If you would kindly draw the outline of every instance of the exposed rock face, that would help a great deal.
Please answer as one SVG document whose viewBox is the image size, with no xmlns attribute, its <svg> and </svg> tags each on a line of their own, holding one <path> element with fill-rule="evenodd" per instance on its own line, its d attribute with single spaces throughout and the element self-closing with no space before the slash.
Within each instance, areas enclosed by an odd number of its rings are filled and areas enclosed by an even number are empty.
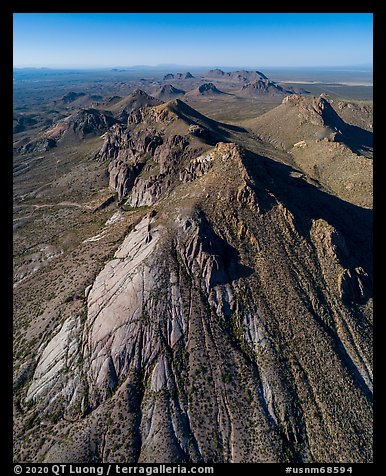
<svg viewBox="0 0 386 476">
<path fill-rule="evenodd" d="M 118 155 L 123 155 L 124 151 L 129 148 L 129 136 L 125 132 L 126 128 L 121 125 L 117 124 L 110 128 L 109 132 L 105 136 L 103 145 L 101 149 L 96 156 L 97 160 L 103 161 L 107 161 L 118 157 Z"/>
<path fill-rule="evenodd" d="M 51 418 L 56 414 L 64 414 L 70 418 L 79 413 L 85 394 L 85 386 L 82 380 L 81 357 L 80 350 L 81 334 L 80 318 L 75 316 L 67 319 L 41 352 L 26 399 L 27 402 L 36 401 L 38 405 L 41 417 Z"/>
<path fill-rule="evenodd" d="M 141 317 L 141 301 L 150 299 L 146 289 L 150 291 L 158 280 L 152 269 L 146 266 L 147 260 L 156 247 L 161 235 L 161 230 L 157 228 L 150 230 L 152 220 L 148 217 L 141 222 L 127 238 L 115 254 L 114 258 L 101 273 L 96 280 L 88 296 L 88 318 L 86 325 L 89 346 L 86 350 L 91 365 L 89 377 L 96 396 L 90 395 L 94 400 L 106 395 L 106 383 L 108 388 L 114 388 L 122 375 L 127 373 L 131 362 L 131 358 L 148 361 L 152 354 L 157 353 L 157 345 L 154 349 L 151 343 L 153 339 L 150 335 L 147 342 L 140 353 L 134 351 L 133 346 L 137 346 L 134 339 L 131 346 L 127 346 L 127 335 L 138 336 L 138 328 Z M 106 289 L 106 282 L 107 276 L 113 276 L 112 286 Z M 144 287 L 145 296 L 137 292 Z M 126 308 L 121 307 L 126 301 Z"/>
<path fill-rule="evenodd" d="M 115 190 L 118 194 L 119 199 L 126 196 L 131 190 L 134 184 L 135 180 L 142 170 L 144 164 L 140 162 L 138 163 L 128 163 L 124 161 L 115 160 L 110 163 L 108 168 L 109 174 L 109 185 L 111 189 Z"/>
<path fill-rule="evenodd" d="M 159 164 L 159 173 L 144 177 L 138 177 L 134 183 L 130 196 L 126 203 L 133 207 L 151 205 L 157 201 L 163 194 L 169 190 L 172 182 L 176 177 L 182 163 L 194 153 L 189 147 L 189 140 L 185 137 L 178 135 L 172 135 L 155 149 L 152 157 L 155 162 Z"/>
<path fill-rule="evenodd" d="M 179 164 L 184 158 L 184 152 L 188 148 L 189 144 L 189 137 L 183 136 L 178 134 L 176 135 L 172 135 L 168 137 L 154 149 L 153 154 L 153 158 L 160 166 L 160 173 L 172 173 L 177 168 Z"/>
<path fill-rule="evenodd" d="M 156 178 L 140 174 L 134 187 L 147 183 L 138 203 L 153 203 L 154 208 L 139 220 L 87 290 L 87 316 L 68 319 L 42 350 L 27 397 L 39 407 L 50 407 L 55 396 L 59 410 L 73 421 L 64 421 L 66 438 L 53 442 L 38 455 L 42 461 L 155 462 L 367 462 L 372 460 L 371 419 L 372 388 L 371 355 L 371 263 L 362 230 L 371 230 L 368 212 L 322 192 L 307 183 L 301 186 L 284 166 L 244 150 L 240 146 L 223 142 L 193 156 L 188 137 L 180 134 L 164 135 L 115 126 L 116 139 L 110 141 L 110 166 L 118 156 L 134 163 L 139 152 L 147 151 L 152 138 L 151 156 L 161 170 Z M 152 186 L 151 201 L 145 197 Z M 160 183 L 164 188 L 160 194 L 156 190 Z"/>
<path fill-rule="evenodd" d="M 132 134 L 125 128 L 118 125 L 111 129 L 101 150 L 97 155 L 97 159 L 103 161 L 110 161 L 108 168 L 110 176 L 110 187 L 117 192 L 119 198 L 126 196 L 131 192 L 131 197 L 128 203 L 133 206 L 151 205 L 170 184 L 170 180 L 163 185 L 162 181 L 169 174 L 176 173 L 176 162 L 183 159 L 185 153 L 188 154 L 189 139 L 179 135 L 172 135 L 165 140 L 159 135 L 150 130 L 146 133 Z M 157 175 L 137 179 L 143 169 L 151 170 L 153 166 L 145 164 L 150 158 L 160 165 Z"/>
<path fill-rule="evenodd" d="M 147 155 L 153 155 L 157 147 L 164 142 L 161 137 L 150 132 L 142 136 L 130 135 L 124 127 L 120 126 L 116 126 L 109 133 L 101 150 L 97 156 L 98 160 L 106 161 L 110 160 L 108 170 L 110 175 L 109 184 L 111 188 L 117 192 L 119 198 L 126 196 L 133 186 L 135 180 L 144 167 Z"/>
<path fill-rule="evenodd" d="M 180 179 L 182 182 L 186 182 L 194 180 L 199 177 L 206 174 L 210 169 L 212 165 L 213 157 L 214 156 L 209 153 L 202 156 L 192 159 L 187 166 L 180 173 Z"/>
<path fill-rule="evenodd" d="M 161 106 L 162 107 L 147 108 L 149 107 L 142 108 L 133 112 L 129 115 L 127 120 L 128 124 L 153 123 L 160 123 L 169 124 L 177 119 L 177 115 L 173 112 L 172 108 L 168 108 Z"/>
<path fill-rule="evenodd" d="M 135 182 L 129 198 L 126 203 L 128 205 L 133 207 L 148 206 L 154 203 L 170 188 L 171 182 L 167 175 L 163 173 L 156 175 L 150 175 L 147 179 L 140 178 Z"/>
<path fill-rule="evenodd" d="M 79 350 L 76 342 L 79 324 L 78 320 L 73 318 L 66 321 L 62 326 L 57 334 L 53 337 L 49 343 L 44 349 L 39 360 L 37 367 L 34 374 L 34 378 L 27 395 L 27 400 L 35 399 L 43 393 L 49 392 L 57 379 L 58 375 L 63 368 L 67 368 L 71 366 Z"/>
<path fill-rule="evenodd" d="M 137 177 L 132 187 L 131 192 L 126 204 L 132 207 L 146 206 L 151 205 L 157 201 L 163 194 L 169 190 L 172 182 L 177 176 L 182 162 L 183 162 L 195 152 L 189 148 L 189 142 L 188 138 L 178 135 L 171 135 L 163 142 L 158 144 L 151 156 L 154 161 L 159 165 L 156 169 L 157 173 L 153 175 L 146 174 L 142 176 Z M 151 171 L 152 167 L 148 164 L 145 169 Z"/>
<path fill-rule="evenodd" d="M 151 205 L 157 201 L 170 187 L 178 178 L 182 166 L 188 160 L 198 155 L 200 149 L 207 148 L 210 143 L 214 141 L 216 133 L 213 128 L 218 127 L 217 123 L 206 118 L 182 101 L 177 99 L 164 105 L 141 108 L 129 114 L 127 127 L 116 124 L 106 134 L 103 146 L 96 156 L 97 160 L 109 162 L 108 169 L 110 176 L 109 183 L 111 188 L 118 193 L 118 199 L 128 196 L 127 205 L 133 207 Z M 170 128 L 170 132 L 166 135 L 164 127 Z M 174 130 L 182 133 L 174 133 Z"/>
</svg>

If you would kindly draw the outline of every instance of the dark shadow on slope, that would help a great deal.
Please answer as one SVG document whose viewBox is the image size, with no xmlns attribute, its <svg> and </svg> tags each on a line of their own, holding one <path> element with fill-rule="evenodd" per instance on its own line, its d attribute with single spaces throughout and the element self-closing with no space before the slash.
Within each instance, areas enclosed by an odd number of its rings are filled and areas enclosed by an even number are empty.
<svg viewBox="0 0 386 476">
<path fill-rule="evenodd" d="M 254 181 L 254 186 L 260 208 L 267 212 L 277 203 L 275 198 L 285 206 L 294 216 L 295 227 L 302 236 L 311 241 L 310 234 L 312 220 L 323 219 L 335 228 L 343 235 L 348 252 L 339 256 L 342 266 L 347 269 L 363 268 L 368 275 L 365 292 L 363 299 L 354 298 L 351 302 L 343 302 L 352 314 L 356 306 L 371 297 L 372 293 L 372 210 L 353 205 L 325 192 L 302 180 L 291 176 L 292 168 L 267 158 L 253 154 L 246 154 L 244 162 Z M 308 306 L 315 319 L 326 333 L 334 342 L 338 355 L 367 399 L 372 402 L 372 393 L 364 377 L 349 354 L 336 332 L 325 323 L 321 317 L 315 314 L 312 304 Z M 329 308 L 329 303 L 319 294 L 319 299 L 323 306 Z M 362 317 L 358 322 L 357 326 L 367 327 Z"/>
<path fill-rule="evenodd" d="M 369 151 L 373 148 L 373 133 L 357 126 L 346 123 L 329 103 L 328 101 L 323 101 L 324 107 L 322 114 L 325 124 L 338 132 L 336 139 L 338 142 L 342 142 L 348 146 L 352 151 L 356 153 L 362 150 Z"/>
<path fill-rule="evenodd" d="M 198 217 L 200 232 L 199 230 L 202 246 L 202 251 L 215 257 L 218 265 L 217 269 L 213 268 L 211 285 L 214 286 L 218 284 L 226 284 L 238 279 L 250 276 L 254 271 L 253 269 L 241 263 L 238 250 L 233 247 L 223 239 L 215 233 L 212 227 L 203 212 L 199 210 Z"/>
<path fill-rule="evenodd" d="M 357 126 L 345 123 L 345 127 L 342 136 L 337 136 L 338 140 L 344 142 L 354 153 L 368 152 L 372 151 L 373 147 L 373 133 Z"/>
<path fill-rule="evenodd" d="M 229 131 L 238 132 L 247 132 L 244 128 L 237 126 L 219 122 L 212 119 L 202 114 L 190 106 L 186 103 L 178 99 L 175 99 L 169 103 L 169 108 L 174 112 L 182 119 L 186 122 L 190 124 L 196 123 L 200 125 L 208 128 L 217 133 L 226 137 L 229 137 Z"/>
<path fill-rule="evenodd" d="M 346 349 L 338 335 L 330 328 L 314 313 L 312 313 L 314 317 L 326 333 L 332 340 L 335 346 L 342 361 L 352 375 L 354 380 L 368 401 L 371 402 L 373 401 L 373 394 L 365 380 L 360 371 Z"/>
<path fill-rule="evenodd" d="M 260 209 L 263 213 L 268 211 L 279 201 L 293 214 L 296 227 L 301 235 L 309 238 L 312 220 L 323 219 L 343 234 L 348 250 L 347 256 L 342 259 L 343 267 L 350 268 L 360 266 L 371 276 L 372 264 L 372 210 L 356 206 L 337 197 L 329 194 L 302 179 L 290 176 L 294 169 L 289 166 L 264 157 L 248 152 L 245 157 L 244 162 L 254 182 L 254 187 Z"/>
</svg>

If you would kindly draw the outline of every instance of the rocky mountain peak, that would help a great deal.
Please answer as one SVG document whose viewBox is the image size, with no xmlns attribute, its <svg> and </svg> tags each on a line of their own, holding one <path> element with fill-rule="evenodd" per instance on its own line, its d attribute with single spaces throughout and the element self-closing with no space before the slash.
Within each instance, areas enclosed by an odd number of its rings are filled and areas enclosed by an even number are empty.
<svg viewBox="0 0 386 476">
<path fill-rule="evenodd" d="M 18 152 L 23 153 L 37 151 L 48 150 L 56 146 L 58 142 L 76 142 L 85 138 L 100 135 L 108 130 L 117 121 L 109 112 L 90 108 L 86 109 L 82 109 L 70 115 L 39 135 L 33 140 L 22 146 Z"/>
<path fill-rule="evenodd" d="M 68 129 L 80 134 L 83 137 L 89 134 L 98 134 L 102 131 L 107 130 L 110 126 L 116 123 L 116 120 L 111 115 L 107 113 L 93 108 L 83 109 L 62 121 L 68 125 Z"/>
<path fill-rule="evenodd" d="M 266 80 L 268 79 L 264 74 L 259 71 L 237 70 L 238 71 L 225 72 L 220 69 L 211 69 L 206 75 L 207 78 L 215 78 L 222 79 L 233 82 L 242 82 L 247 83 L 251 82 L 255 80 Z"/>
<path fill-rule="evenodd" d="M 77 99 L 86 95 L 86 94 L 82 92 L 78 93 L 72 91 L 70 92 L 69 92 L 62 97 L 61 100 L 66 104 L 70 103 Z"/>
<path fill-rule="evenodd" d="M 189 122 L 189 118 L 196 117 L 204 117 L 197 111 L 190 106 L 185 102 L 178 98 L 174 98 L 174 99 L 153 108 L 152 109 L 153 114 L 161 120 L 170 120 L 181 119 Z"/>
<path fill-rule="evenodd" d="M 170 98 L 174 96 L 180 95 L 184 95 L 186 91 L 177 88 L 170 84 L 166 84 L 162 86 L 161 87 L 155 94 L 158 98 Z"/>
<path fill-rule="evenodd" d="M 189 92 L 188 95 L 193 96 L 204 96 L 219 95 L 224 94 L 224 92 L 218 89 L 214 83 L 212 82 L 208 82 L 200 85 L 195 89 Z"/>
<path fill-rule="evenodd" d="M 221 93 L 213 83 L 209 82 L 210 83 L 205 83 L 199 86 L 198 89 L 199 92 L 202 93 L 209 91 L 217 93 Z"/>
<path fill-rule="evenodd" d="M 371 121 L 371 104 L 351 104 L 331 98 L 289 94 L 286 98 L 255 98 L 260 94 L 279 95 L 280 86 L 257 71 L 216 72 L 212 79 L 174 82 L 202 86 L 180 99 L 170 81 L 151 83 L 171 101 L 166 102 L 136 87 L 140 81 L 106 82 L 104 102 L 92 107 L 81 97 L 69 106 L 58 100 L 49 124 L 34 123 L 37 93 L 33 82 L 30 110 L 15 109 L 15 118 L 29 114 L 20 124 L 32 122 L 32 129 L 16 132 L 14 160 L 14 460 L 23 463 L 178 463 L 279 463 L 372 462 L 372 430 L 372 159 L 346 146 L 353 137 L 370 151 L 371 130 L 361 130 L 361 121 Z M 20 140 L 29 145 L 29 155 L 20 155 L 15 149 Z M 102 93 L 102 84 L 90 82 L 87 92 Z M 213 93 L 221 84 L 226 92 L 220 97 Z M 26 94 L 18 101 L 21 108 Z"/>
<path fill-rule="evenodd" d="M 166 84 L 161 87 L 161 92 L 176 93 L 178 93 L 182 91 L 176 88 L 172 85 L 170 84 Z"/>
<path fill-rule="evenodd" d="M 131 97 L 133 98 L 140 97 L 147 99 L 154 99 L 153 96 L 151 96 L 147 93 L 139 88 L 137 88 L 131 93 Z"/>
<path fill-rule="evenodd" d="M 296 107 L 298 110 L 300 119 L 302 123 L 309 122 L 315 125 L 320 125 L 330 127 L 335 130 L 341 130 L 345 128 L 344 123 L 328 101 L 322 95 L 318 97 L 307 97 L 303 95 L 293 94 L 283 98 L 282 104 L 291 107 Z"/>
<path fill-rule="evenodd" d="M 274 82 L 265 77 L 263 78 L 259 78 L 252 81 L 243 85 L 239 93 L 240 95 L 245 96 L 270 95 L 268 96 L 285 95 L 292 94 L 292 90 L 286 89 Z"/>
<path fill-rule="evenodd" d="M 220 69 L 216 68 L 209 71 L 206 76 L 209 77 L 221 77 L 225 75 L 225 72 Z"/>
<path fill-rule="evenodd" d="M 182 73 L 178 72 L 180 73 L 174 73 L 176 74 L 170 73 L 166 74 L 163 78 L 163 80 L 170 80 L 175 79 L 179 80 L 184 79 L 190 79 L 195 77 L 189 72 L 185 73 L 186 74 Z"/>
</svg>

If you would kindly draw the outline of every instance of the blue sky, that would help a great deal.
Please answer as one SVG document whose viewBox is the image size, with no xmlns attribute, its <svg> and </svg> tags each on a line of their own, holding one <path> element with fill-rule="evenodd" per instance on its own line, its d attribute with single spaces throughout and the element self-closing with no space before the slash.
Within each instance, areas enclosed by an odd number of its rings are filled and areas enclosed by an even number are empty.
<svg viewBox="0 0 386 476">
<path fill-rule="evenodd" d="M 19 13 L 14 15 L 14 66 L 79 67 L 103 67 L 145 65 L 156 65 L 166 63 L 199 66 L 336 66 L 372 64 L 373 44 L 373 14 L 353 13 L 330 14 L 326 13 L 271 13 L 228 14 L 164 13 L 153 14 L 147 13 L 116 14 L 100 13 L 70 14 L 66 13 L 56 14 Z"/>
</svg>

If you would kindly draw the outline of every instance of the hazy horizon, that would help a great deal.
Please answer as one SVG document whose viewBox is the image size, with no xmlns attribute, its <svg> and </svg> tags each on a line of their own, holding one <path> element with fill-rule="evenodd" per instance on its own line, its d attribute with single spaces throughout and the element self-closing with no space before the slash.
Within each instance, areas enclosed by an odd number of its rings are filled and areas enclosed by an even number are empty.
<svg viewBox="0 0 386 476">
<path fill-rule="evenodd" d="M 367 64 L 353 64 L 331 65 L 316 65 L 301 66 L 295 65 L 291 66 L 275 65 L 218 65 L 214 64 L 202 65 L 176 64 L 158 64 L 154 65 L 148 64 L 136 65 L 113 65 L 109 66 L 97 65 L 80 66 L 74 65 L 14 65 L 12 69 L 22 69 L 67 70 L 71 69 L 76 70 L 96 70 L 129 69 L 157 69 L 157 70 L 174 68 L 183 69 L 194 69 L 217 68 L 225 70 L 232 70 L 235 68 L 245 69 L 247 68 L 253 70 L 261 68 L 284 69 L 321 69 L 340 70 L 345 71 L 349 68 L 363 68 L 366 72 L 373 69 L 373 63 L 369 63 Z"/>
</svg>

